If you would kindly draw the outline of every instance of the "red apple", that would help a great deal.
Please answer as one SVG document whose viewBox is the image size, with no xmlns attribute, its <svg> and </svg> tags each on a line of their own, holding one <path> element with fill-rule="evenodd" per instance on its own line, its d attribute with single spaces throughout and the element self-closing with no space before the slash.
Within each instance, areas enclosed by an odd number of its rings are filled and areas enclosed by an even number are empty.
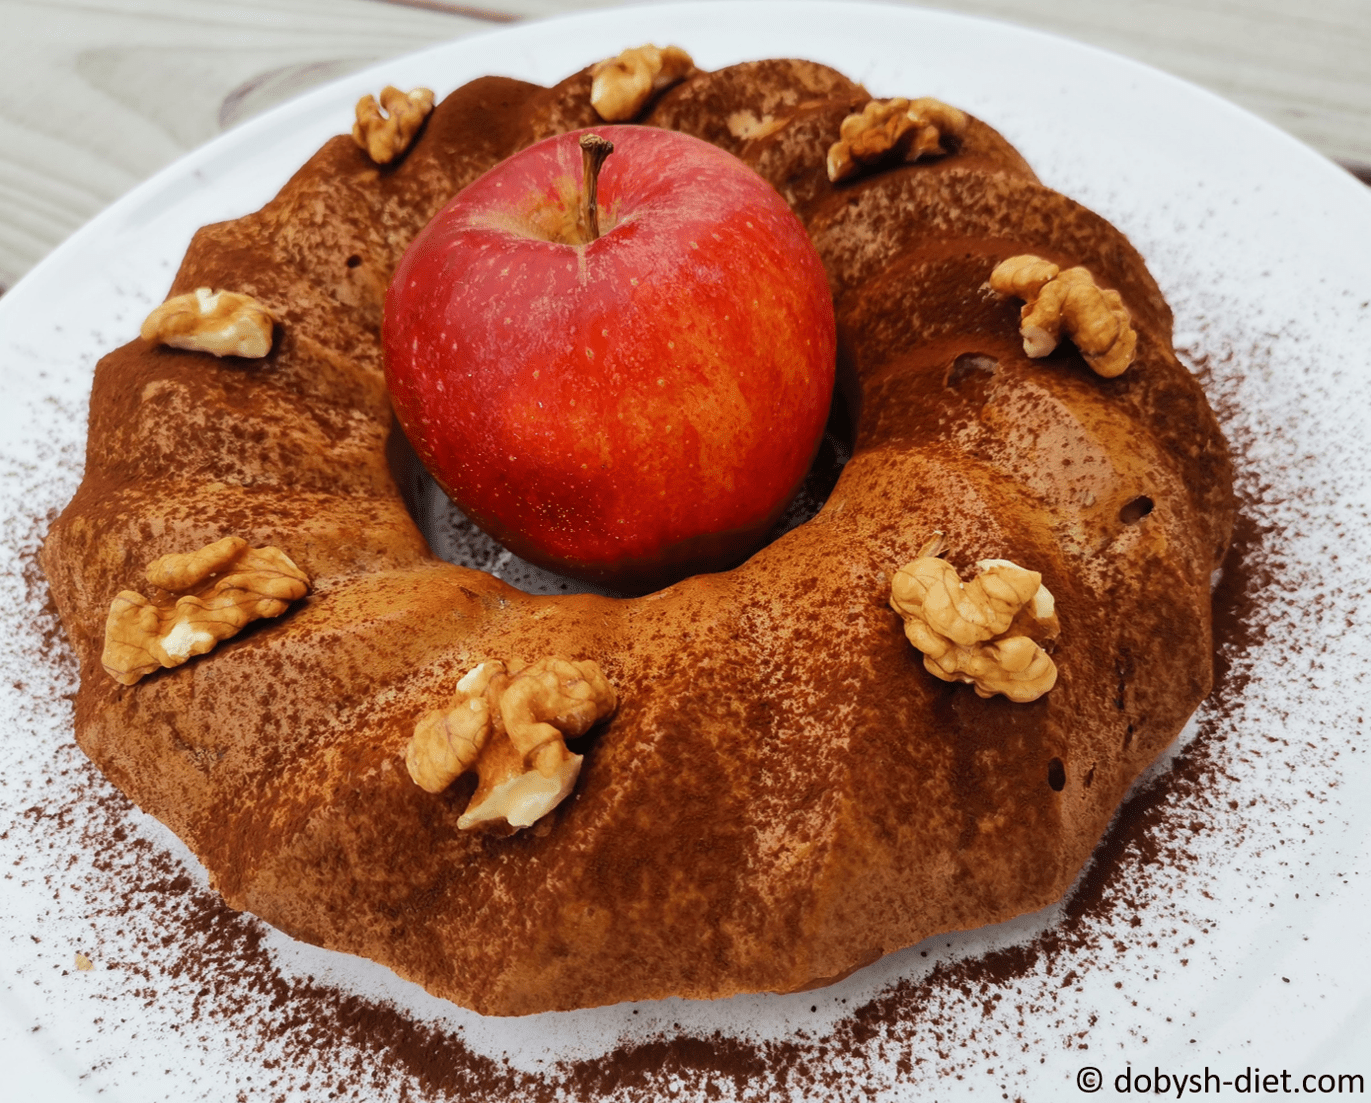
<svg viewBox="0 0 1371 1103">
<path fill-rule="evenodd" d="M 434 479 L 470 518 L 519 556 L 558 571 L 622 589 L 643 590 L 691 573 L 727 568 L 755 549 L 802 482 L 822 435 L 834 379 L 835 326 L 824 269 L 801 224 L 772 188 L 737 159 L 693 137 L 652 128 L 608 125 L 593 132 L 614 144 L 600 171 L 594 221 L 583 201 L 583 182 L 596 176 L 576 133 L 550 138 L 501 163 L 458 195 L 414 241 L 398 267 L 387 294 L 384 328 L 387 379 L 400 424 Z"/>
</svg>

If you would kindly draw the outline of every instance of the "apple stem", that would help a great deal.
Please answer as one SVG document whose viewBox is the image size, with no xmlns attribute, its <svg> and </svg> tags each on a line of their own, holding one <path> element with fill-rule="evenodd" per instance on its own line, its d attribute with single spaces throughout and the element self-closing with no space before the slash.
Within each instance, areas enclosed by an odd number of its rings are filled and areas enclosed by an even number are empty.
<svg viewBox="0 0 1371 1103">
<path fill-rule="evenodd" d="M 587 243 L 596 240 L 600 235 L 598 219 L 598 176 L 604 161 L 614 149 L 613 143 L 595 134 L 585 134 L 578 140 L 583 153 L 583 171 L 584 181 L 582 215 Z"/>
</svg>

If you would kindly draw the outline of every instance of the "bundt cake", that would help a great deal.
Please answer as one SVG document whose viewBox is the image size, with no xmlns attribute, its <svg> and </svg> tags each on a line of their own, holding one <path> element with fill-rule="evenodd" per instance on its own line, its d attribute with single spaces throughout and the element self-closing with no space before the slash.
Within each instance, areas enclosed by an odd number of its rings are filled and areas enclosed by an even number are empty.
<svg viewBox="0 0 1371 1103">
<path fill-rule="evenodd" d="M 674 995 L 701 998 L 820 985 L 934 933 L 998 922 L 1059 899 L 1085 863 L 1131 783 L 1174 737 L 1211 686 L 1210 580 L 1228 542 L 1233 502 L 1227 449 L 1200 387 L 1171 351 L 1169 309 L 1134 248 L 1104 220 L 1043 185 L 1005 140 L 977 119 L 938 123 L 941 106 L 890 116 L 864 89 L 818 63 L 772 59 L 705 73 L 683 63 L 625 108 L 633 121 L 688 132 L 731 151 L 769 180 L 805 222 L 831 279 L 844 393 L 856 424 L 851 457 L 821 512 L 738 566 L 638 598 L 527 595 L 490 576 L 435 559 L 407 510 L 388 459 L 398 449 L 378 342 L 387 280 L 409 242 L 451 196 L 499 160 L 543 137 L 600 123 L 589 69 L 550 89 L 492 76 L 465 84 L 417 122 L 397 99 L 376 159 L 346 134 L 327 143 L 260 212 L 198 231 L 171 289 L 176 296 L 212 287 L 249 297 L 272 348 L 263 359 L 222 358 L 137 339 L 103 358 L 94 375 L 85 481 L 47 536 L 42 559 L 81 670 L 76 739 L 107 776 L 193 848 L 225 900 L 303 940 L 375 959 L 440 996 L 487 1014 L 512 1015 Z M 520 831 L 472 829 L 473 773 L 434 793 L 411 781 L 405 758 L 417 724 L 521 671 L 567 686 L 602 675 L 609 688 L 587 723 L 556 728 L 582 762 L 570 796 Z M 954 604 L 972 590 L 1018 565 L 1042 581 L 1034 612 L 1056 684 L 1016 701 L 912 646 L 904 624 L 946 587 Z M 1054 272 L 1079 269 L 1130 319 L 1136 344 L 1121 375 L 1092 371 L 1088 326 L 1025 320 Z M 998 265 L 1024 256 L 1031 270 L 988 285 Z M 193 308 L 209 317 L 225 302 L 207 291 Z"/>
</svg>

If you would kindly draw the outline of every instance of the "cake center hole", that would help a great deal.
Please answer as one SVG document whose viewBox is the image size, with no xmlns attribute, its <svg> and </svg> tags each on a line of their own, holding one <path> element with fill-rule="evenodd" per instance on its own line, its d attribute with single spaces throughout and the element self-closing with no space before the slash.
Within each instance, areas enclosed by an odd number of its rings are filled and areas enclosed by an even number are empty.
<svg viewBox="0 0 1371 1103">
<path fill-rule="evenodd" d="M 586 582 L 552 572 L 519 559 L 474 524 L 450 501 L 425 469 L 395 420 L 386 445 L 389 465 L 410 514 L 435 555 L 453 564 L 486 572 L 529 594 L 556 594 L 584 592 L 615 594 Z M 849 389 L 841 381 L 835 390 L 825 431 L 812 465 L 793 500 L 767 536 L 763 547 L 816 515 L 828 500 L 855 445 L 856 423 L 847 396 Z"/>
</svg>

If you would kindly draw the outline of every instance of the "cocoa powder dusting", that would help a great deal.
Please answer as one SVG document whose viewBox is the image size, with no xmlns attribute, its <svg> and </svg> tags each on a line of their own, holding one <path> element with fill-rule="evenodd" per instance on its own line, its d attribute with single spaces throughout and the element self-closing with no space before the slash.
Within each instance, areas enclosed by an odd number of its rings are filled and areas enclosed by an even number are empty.
<svg viewBox="0 0 1371 1103">
<path fill-rule="evenodd" d="M 76 1071 L 83 1092 L 144 1100 L 532 1100 L 1022 1098 L 1032 1076 L 1071 1090 L 1069 1076 L 1083 1063 L 1142 1064 L 1155 1044 L 1210 1058 L 1203 1046 L 1216 1014 L 1197 993 L 1231 967 L 1251 916 L 1281 915 L 1292 928 L 1335 897 L 1344 881 L 1336 834 L 1351 817 L 1340 794 L 1365 732 L 1343 652 L 1357 658 L 1366 568 L 1350 563 L 1369 529 L 1362 474 L 1337 460 L 1359 436 L 1348 415 L 1368 386 L 1322 344 L 1335 329 L 1313 309 L 1277 328 L 1278 310 L 1219 294 L 1209 259 L 1177 249 L 1159 260 L 1178 315 L 1194 329 L 1177 343 L 1204 380 L 1235 450 L 1241 508 L 1237 532 L 1214 593 L 1216 686 L 1185 735 L 1136 785 L 1064 902 L 993 929 L 940 935 L 824 989 L 778 997 L 744 997 L 707 1006 L 684 1000 L 495 1023 L 441 1003 L 378 970 L 296 944 L 253 918 L 226 908 L 181 843 L 129 803 L 76 748 L 71 736 L 76 667 L 35 559 L 43 532 L 79 482 L 90 355 L 20 395 L 33 429 L 0 465 L 0 544 L 9 560 L 0 599 L 10 630 L 0 656 L 0 794 L 1 928 L 10 994 L 37 1044 Z M 1301 728 L 1291 718 L 1318 705 L 1326 710 Z M 491 556 L 454 528 L 449 542 Z"/>
<path fill-rule="evenodd" d="M 359 1098 L 505 1100 L 799 1097 L 850 1098 L 874 1083 L 902 1083 L 952 1075 L 982 1059 L 984 1046 L 1034 1036 L 1029 1023 L 1063 1015 L 1066 997 L 1086 970 L 1110 972 L 1118 958 L 1145 954 L 1155 946 L 1136 925 L 1154 866 L 1183 877 L 1190 859 L 1186 839 L 1214 827 L 1202 809 L 1222 771 L 1230 733 L 1226 720 L 1251 676 L 1243 662 L 1264 639 L 1263 604 L 1281 572 L 1269 534 L 1253 516 L 1249 501 L 1215 595 L 1217 685 L 1193 736 L 1166 768 L 1136 788 L 1070 896 L 1031 936 L 980 952 L 965 953 L 961 935 L 935 939 L 904 953 L 903 976 L 861 1001 L 822 990 L 810 994 L 819 1025 L 779 1039 L 751 1038 L 726 1031 L 663 1030 L 582 1060 L 562 1060 L 535 1072 L 477 1050 L 457 1031 L 395 1003 L 283 968 L 268 928 L 252 917 L 228 910 L 151 825 L 68 744 L 49 792 L 24 807 L 15 828 L 84 869 L 78 891 L 92 932 L 95 969 L 118 978 L 110 995 L 134 1054 L 137 1030 L 127 1031 L 129 1007 L 174 1004 L 184 1012 L 166 1026 L 191 1050 L 227 1032 L 245 1063 L 235 1085 L 238 1099 Z M 46 679 L 62 684 L 52 703 L 60 713 L 70 699 L 74 673 L 33 554 L 50 516 L 25 521 L 24 604 L 38 610 L 35 660 L 47 665 Z M 1011 1097 L 1013 1061 L 999 1075 Z M 853 1002 L 819 1020 L 818 1007 Z"/>
</svg>

